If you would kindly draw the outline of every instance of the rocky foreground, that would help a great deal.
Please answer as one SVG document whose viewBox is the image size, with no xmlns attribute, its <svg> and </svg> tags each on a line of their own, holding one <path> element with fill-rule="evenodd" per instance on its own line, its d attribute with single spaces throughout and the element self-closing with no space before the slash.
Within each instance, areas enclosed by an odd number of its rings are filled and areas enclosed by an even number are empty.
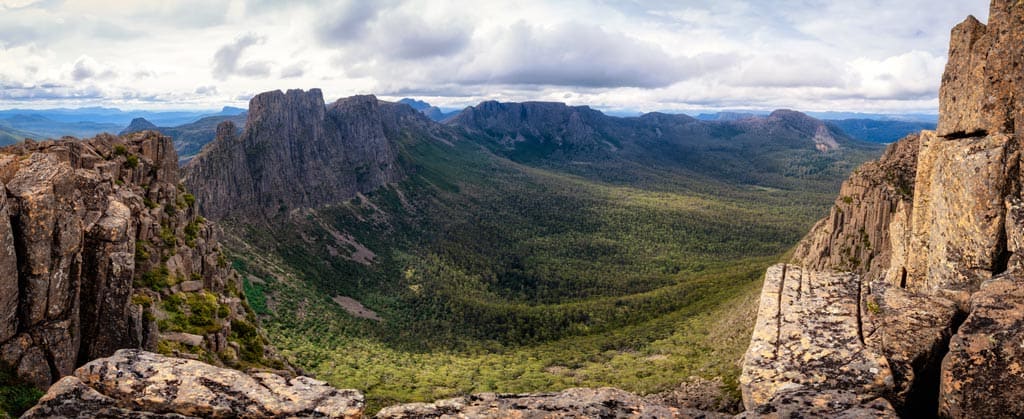
<svg viewBox="0 0 1024 419">
<path fill-rule="evenodd" d="M 1024 254 L 1024 214 L 1020 132 L 1024 119 L 1024 5 L 1014 0 L 993 0 L 988 26 L 971 17 L 953 29 L 949 59 L 940 94 L 941 119 L 936 132 L 925 131 L 890 146 L 881 160 L 859 168 L 844 185 L 829 216 L 817 224 L 796 250 L 793 265 L 778 265 L 767 271 L 756 329 L 745 359 L 741 385 L 748 414 L 775 416 L 935 416 L 961 418 L 1024 416 Z"/>
</svg>

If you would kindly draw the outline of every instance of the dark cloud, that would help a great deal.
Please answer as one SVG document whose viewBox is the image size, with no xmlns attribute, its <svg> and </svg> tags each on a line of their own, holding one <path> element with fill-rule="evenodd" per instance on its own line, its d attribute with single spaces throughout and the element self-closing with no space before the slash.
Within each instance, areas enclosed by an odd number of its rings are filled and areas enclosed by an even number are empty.
<svg viewBox="0 0 1024 419">
<path fill-rule="evenodd" d="M 451 56 L 464 50 L 469 44 L 471 32 L 466 28 L 455 25 L 432 25 L 422 19 L 403 15 L 380 20 L 374 31 L 378 50 L 383 54 L 397 59 L 410 60 Z"/>
<path fill-rule="evenodd" d="M 457 82 L 469 84 L 489 84 L 567 86 L 599 88 L 631 87 L 650 88 L 664 87 L 689 78 L 733 64 L 738 58 L 734 56 L 706 54 L 693 57 L 672 57 L 657 45 L 616 33 L 612 33 L 598 27 L 578 24 L 567 24 L 549 28 L 541 28 L 519 23 L 511 27 L 490 45 L 485 46 L 456 77 Z"/>
<path fill-rule="evenodd" d="M 223 46 L 214 54 L 212 75 L 219 80 L 224 80 L 233 75 L 238 75 L 246 77 L 264 77 L 270 75 L 271 67 L 270 63 L 258 61 L 254 62 L 240 63 L 242 55 L 246 49 L 264 42 L 264 38 L 252 33 L 241 36 L 231 43 Z"/>
<path fill-rule="evenodd" d="M 317 38 L 325 45 L 334 46 L 342 45 L 354 40 L 362 38 L 368 33 L 370 25 L 384 9 L 394 3 L 389 1 L 378 1 L 348 0 L 332 7 L 326 7 L 327 10 L 335 10 L 334 14 L 328 16 L 316 29 Z"/>
<path fill-rule="evenodd" d="M 306 62 L 299 62 L 286 67 L 281 70 L 281 78 L 294 78 L 301 77 L 305 74 L 306 70 Z"/>
<path fill-rule="evenodd" d="M 95 61 L 87 57 L 82 57 L 77 60 L 73 66 L 71 73 L 71 78 L 77 82 L 93 79 L 110 79 L 116 77 L 117 75 L 113 70 L 101 68 Z"/>
</svg>

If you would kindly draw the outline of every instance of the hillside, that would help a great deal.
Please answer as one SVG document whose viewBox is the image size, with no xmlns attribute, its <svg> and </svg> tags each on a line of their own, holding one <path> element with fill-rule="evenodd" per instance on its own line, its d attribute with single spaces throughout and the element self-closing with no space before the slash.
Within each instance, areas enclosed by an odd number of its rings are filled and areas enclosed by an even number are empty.
<svg viewBox="0 0 1024 419">
<path fill-rule="evenodd" d="M 557 119 L 576 111 L 557 104 L 540 117 L 556 121 L 521 128 L 537 138 L 569 137 L 585 146 L 507 149 L 496 136 L 457 124 L 437 124 L 407 106 L 365 97 L 344 98 L 327 107 L 316 90 L 265 93 L 254 98 L 245 128 L 238 137 L 223 123 L 221 135 L 185 168 L 187 183 L 205 215 L 224 224 L 235 268 L 244 274 L 246 293 L 279 348 L 303 367 L 336 385 L 365 390 L 370 410 L 399 401 L 428 400 L 466 392 L 555 390 L 575 386 L 613 385 L 645 394 L 669 390 L 690 376 L 723 377 L 735 387 L 735 360 L 742 351 L 752 319 L 749 298 L 756 291 L 757 273 L 792 246 L 820 213 L 844 172 L 873 153 L 873 147 L 831 133 L 817 120 L 786 111 L 747 126 L 690 124 L 690 118 L 662 115 L 626 120 L 592 113 L 603 134 L 565 133 Z M 763 147 L 791 157 L 743 175 L 685 154 L 657 155 L 642 148 L 657 145 L 676 150 L 719 150 L 718 160 L 736 168 L 749 164 L 743 147 L 762 139 Z M 716 138 L 705 132 L 717 129 L 726 133 Z M 353 169 L 321 172 L 326 167 Z"/>
</svg>

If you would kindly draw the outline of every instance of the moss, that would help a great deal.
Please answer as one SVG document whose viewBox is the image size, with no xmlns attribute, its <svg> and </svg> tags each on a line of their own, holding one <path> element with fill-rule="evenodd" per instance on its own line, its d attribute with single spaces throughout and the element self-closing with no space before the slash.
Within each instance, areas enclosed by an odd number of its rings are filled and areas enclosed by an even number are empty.
<svg viewBox="0 0 1024 419">
<path fill-rule="evenodd" d="M 153 299 L 149 296 L 144 294 L 134 294 L 131 298 L 132 304 L 139 305 L 146 308 L 150 307 L 153 303 Z"/>
<path fill-rule="evenodd" d="M 162 264 L 143 274 L 138 281 L 140 285 L 147 287 L 154 290 L 158 290 L 166 288 L 175 284 L 176 280 L 170 275 L 166 264 Z"/>
<path fill-rule="evenodd" d="M 868 302 L 867 300 L 867 308 L 869 312 L 876 315 L 881 313 L 881 308 L 877 302 L 869 300 Z"/>
<path fill-rule="evenodd" d="M 202 225 L 206 221 L 202 217 L 198 217 L 187 225 L 184 230 L 185 234 L 185 243 L 190 247 L 195 247 L 197 238 Z"/>
<path fill-rule="evenodd" d="M 165 245 L 169 247 L 173 247 L 177 245 L 177 237 L 176 237 L 173 229 L 168 226 L 161 227 L 160 235 L 161 239 Z"/>
<path fill-rule="evenodd" d="M 264 343 L 255 326 L 245 321 L 239 320 L 232 323 L 231 340 L 239 344 L 240 348 L 239 355 L 242 360 L 246 362 L 257 364 L 263 362 L 263 357 Z"/>
<path fill-rule="evenodd" d="M 33 386 L 23 382 L 8 368 L 0 368 L 0 416 L 19 417 L 36 403 L 43 394 L 43 392 Z"/>
<path fill-rule="evenodd" d="M 843 203 L 850 204 L 853 202 L 853 198 L 849 196 L 843 196 L 841 199 Z"/>
</svg>

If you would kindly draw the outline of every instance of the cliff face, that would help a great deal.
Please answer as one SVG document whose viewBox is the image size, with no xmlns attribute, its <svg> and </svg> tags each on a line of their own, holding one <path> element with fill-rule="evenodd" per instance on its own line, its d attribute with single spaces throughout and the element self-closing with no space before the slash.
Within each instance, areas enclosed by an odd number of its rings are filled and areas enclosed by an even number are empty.
<svg viewBox="0 0 1024 419">
<path fill-rule="evenodd" d="M 170 139 L 150 132 L 119 137 L 106 135 L 85 141 L 69 140 L 25 143 L 0 149 L 0 321 L 0 366 L 13 370 L 21 378 L 43 388 L 92 359 L 112 355 L 118 348 L 146 348 L 196 357 L 202 356 L 210 362 L 236 364 L 245 358 L 255 364 L 263 361 L 262 339 L 246 320 L 251 316 L 239 296 L 239 281 L 228 267 L 217 242 L 217 231 L 196 214 L 194 199 L 179 184 L 177 158 Z M 232 328 L 241 322 L 247 334 Z"/>
<path fill-rule="evenodd" d="M 306 92 L 296 90 L 267 92 L 251 99 L 247 123 L 240 136 L 236 136 L 234 125 L 228 122 L 218 127 L 217 138 L 186 166 L 185 183 L 197 196 L 201 212 L 212 219 L 237 218 L 257 219 L 274 216 L 289 209 L 314 207 L 339 202 L 403 178 L 404 174 L 397 160 L 397 152 L 388 135 L 396 135 L 398 121 L 409 119 L 426 121 L 425 117 L 406 106 L 381 102 L 372 96 L 358 96 L 340 100 L 326 107 L 319 89 Z"/>
<path fill-rule="evenodd" d="M 1024 353 L 1020 346 L 1019 324 L 1024 318 L 1024 259 L 1024 210 L 1022 205 L 1021 140 L 1024 106 L 1024 5 L 1014 0 L 993 0 L 988 26 L 971 17 L 952 30 L 950 56 L 940 94 L 940 121 L 936 132 L 926 131 L 893 144 L 879 161 L 863 165 L 844 185 L 830 215 L 816 225 L 796 249 L 794 263 L 814 272 L 797 282 L 785 272 L 801 272 L 800 266 L 778 267 L 768 271 L 755 335 L 746 357 L 741 381 L 748 409 L 762 410 L 802 389 L 845 392 L 864 400 L 883 397 L 900 413 L 931 414 L 952 417 L 999 417 L 1024 415 L 1024 379 L 1019 373 Z M 855 338 L 839 347 L 858 347 L 857 356 L 881 359 L 865 373 L 852 356 L 842 356 L 833 365 L 808 363 L 808 359 L 835 357 L 837 338 L 850 333 L 819 333 L 836 328 L 856 330 Z M 818 306 L 821 298 L 844 301 L 843 305 Z M 863 386 L 864 377 L 892 377 L 873 381 L 872 387 Z M 836 307 L 849 307 L 849 316 L 836 317 Z M 803 398 L 820 402 L 813 394 Z"/>
</svg>

